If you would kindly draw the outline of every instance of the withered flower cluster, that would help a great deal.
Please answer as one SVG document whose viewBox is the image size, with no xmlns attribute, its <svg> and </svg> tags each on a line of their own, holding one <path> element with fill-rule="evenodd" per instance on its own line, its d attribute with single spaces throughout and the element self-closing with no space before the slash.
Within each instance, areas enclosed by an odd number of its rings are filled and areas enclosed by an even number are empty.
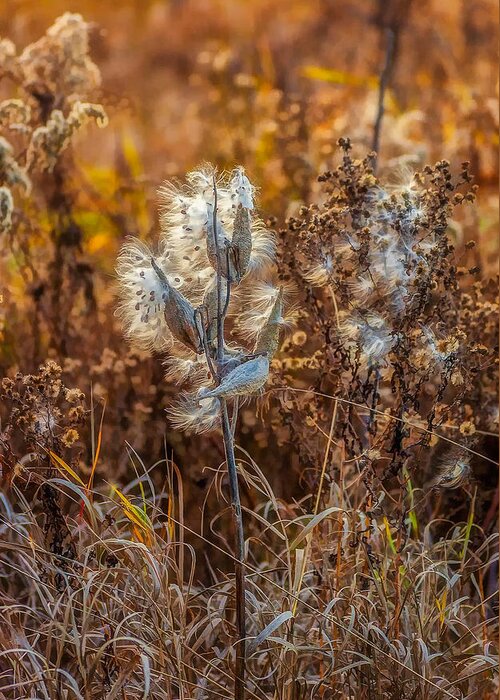
<svg viewBox="0 0 500 700">
<path fill-rule="evenodd" d="M 476 444 L 479 431 L 495 431 L 498 418 L 496 402 L 498 304 L 494 284 L 473 281 L 479 270 L 472 259 L 474 243 L 468 243 L 459 259 L 453 245 L 451 224 L 455 208 L 474 201 L 476 191 L 466 162 L 457 177 L 452 174 L 449 163 L 444 160 L 406 177 L 404 181 L 391 186 L 379 182 L 373 171 L 373 153 L 361 160 L 353 157 L 349 140 L 341 138 L 342 161 L 338 168 L 319 177 L 325 188 L 324 203 L 302 208 L 299 215 L 288 220 L 288 230 L 281 231 L 283 267 L 295 282 L 306 310 L 299 329 L 307 335 L 295 361 L 282 361 L 283 379 L 303 387 L 303 374 L 294 378 L 294 367 L 308 373 L 310 393 L 285 395 L 284 404 L 308 415 L 303 436 L 304 462 L 310 466 L 317 460 L 315 441 L 308 441 L 307 427 L 314 423 L 327 424 L 332 402 L 316 393 L 338 396 L 342 406 L 335 434 L 345 441 L 348 457 L 359 459 L 381 484 L 404 469 L 439 463 L 444 475 L 437 483 L 458 485 L 462 480 L 446 478 L 446 472 L 457 474 L 457 460 L 464 466 L 460 471 L 467 478 L 471 450 Z M 464 445 L 466 452 L 440 454 L 436 462 L 434 433 L 439 430 Z M 481 413 L 475 414 L 473 406 L 481 406 Z"/>
<path fill-rule="evenodd" d="M 33 512 L 42 514 L 47 570 L 40 573 L 44 576 L 51 577 L 57 590 L 64 591 L 66 584 L 66 573 L 70 573 L 70 562 L 76 558 L 76 545 L 67 524 L 61 495 L 54 480 L 66 476 L 68 471 L 80 472 L 83 451 L 78 430 L 84 425 L 87 414 L 84 403 L 86 397 L 79 389 L 67 388 L 62 379 L 62 368 L 50 360 L 41 366 L 36 374 L 23 374 L 19 372 L 12 378 L 3 378 L 0 389 L 0 401 L 9 409 L 7 422 L 2 426 L 0 434 L 0 483 L 4 489 L 9 488 L 14 489 L 21 501 L 30 502 Z"/>
<path fill-rule="evenodd" d="M 30 192 L 32 173 L 53 170 L 62 152 L 66 150 L 74 134 L 89 120 L 101 127 L 107 126 L 107 117 L 102 105 L 85 102 L 85 97 L 101 84 L 98 67 L 90 60 L 88 38 L 89 26 L 80 15 L 67 12 L 59 17 L 42 38 L 26 47 L 19 55 L 10 39 L 0 39 L 0 78 L 7 76 L 13 81 L 21 96 L 0 101 L 0 232 L 11 230 L 14 207 L 13 191 L 17 188 L 26 195 Z"/>
<path fill-rule="evenodd" d="M 0 453 L 2 465 L 2 479 L 9 482 L 14 479 L 39 485 L 47 478 L 58 472 L 50 454 L 66 455 L 69 464 L 76 464 L 80 456 L 79 445 L 79 426 L 83 425 L 86 419 L 85 396 L 80 390 L 67 387 L 62 380 L 62 368 L 50 359 L 34 374 L 25 374 L 18 372 L 13 378 L 5 377 L 1 382 L 0 397 L 4 405 L 9 407 L 7 422 L 3 425 L 0 435 Z"/>
</svg>

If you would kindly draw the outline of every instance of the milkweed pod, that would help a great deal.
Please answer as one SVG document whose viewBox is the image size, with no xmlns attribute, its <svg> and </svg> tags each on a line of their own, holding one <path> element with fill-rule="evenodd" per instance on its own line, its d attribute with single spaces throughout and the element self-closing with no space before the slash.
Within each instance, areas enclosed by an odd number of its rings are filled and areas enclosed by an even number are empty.
<svg viewBox="0 0 500 700">
<path fill-rule="evenodd" d="M 251 220 L 251 214 L 249 209 L 241 205 L 238 205 L 234 221 L 232 241 L 236 257 L 236 266 L 241 279 L 247 271 L 250 261 L 252 249 Z"/>
<path fill-rule="evenodd" d="M 219 386 L 212 389 L 204 388 L 200 389 L 198 395 L 200 399 L 215 398 L 224 398 L 236 396 L 245 396 L 253 393 L 259 390 L 266 382 L 269 374 L 269 358 L 265 355 L 261 355 L 239 365 L 225 376 Z"/>
<path fill-rule="evenodd" d="M 220 304 L 218 304 L 217 297 L 217 280 L 215 276 L 209 283 L 205 291 L 202 303 L 206 310 L 205 332 L 209 343 L 215 340 L 217 336 L 217 321 L 219 306 L 222 311 L 225 303 L 225 284 L 221 284 L 221 297 Z"/>
<path fill-rule="evenodd" d="M 248 356 L 245 356 L 241 351 L 229 353 L 227 351 L 227 345 L 224 349 L 223 357 L 220 363 L 219 371 L 222 378 L 226 376 L 236 368 L 246 361 L 248 361 Z"/>
<path fill-rule="evenodd" d="M 205 226 L 207 247 L 207 256 L 212 266 L 216 272 L 220 261 L 220 271 L 221 275 L 233 282 L 238 281 L 240 277 L 236 268 L 234 258 L 231 242 L 225 234 L 219 219 L 215 215 L 215 226 L 214 223 L 214 208 L 212 204 L 207 203 L 207 221 Z"/>
<path fill-rule="evenodd" d="M 165 321 L 170 331 L 174 337 L 190 349 L 199 354 L 203 351 L 201 342 L 195 320 L 195 314 L 194 309 L 190 302 L 185 298 L 181 292 L 172 287 L 163 271 L 152 257 L 151 264 L 160 281 L 165 292 L 165 307 L 164 311 Z"/>
<path fill-rule="evenodd" d="M 270 360 L 273 358 L 279 347 L 279 341 L 280 329 L 283 322 L 283 289 L 280 288 L 269 313 L 268 317 L 259 333 L 254 350 L 255 353 L 266 352 Z"/>
</svg>

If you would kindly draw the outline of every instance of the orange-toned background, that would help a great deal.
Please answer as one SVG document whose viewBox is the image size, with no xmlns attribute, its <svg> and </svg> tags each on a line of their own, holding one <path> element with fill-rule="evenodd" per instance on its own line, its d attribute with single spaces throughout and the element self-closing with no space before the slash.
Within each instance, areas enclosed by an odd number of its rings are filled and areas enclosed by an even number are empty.
<svg viewBox="0 0 500 700">
<path fill-rule="evenodd" d="M 471 160 L 481 188 L 479 207 L 462 235 L 481 237 L 483 262 L 489 267 L 495 266 L 497 209 L 495 192 L 498 178 L 497 85 L 497 3 L 493 0 L 444 3 L 439 0 L 392 2 L 353 0 L 340 3 L 329 0 L 194 0 L 98 2 L 94 0 L 36 2 L 4 0 L 0 8 L 0 35 L 10 37 L 19 49 L 41 36 L 58 15 L 66 11 L 79 12 L 93 25 L 91 36 L 92 55 L 103 74 L 102 94 L 95 99 L 104 103 L 110 117 L 110 127 L 81 138 L 81 157 L 98 180 L 110 177 L 124 151 L 129 154 L 134 178 L 147 195 L 148 204 L 139 228 L 154 225 L 155 187 L 163 178 L 181 174 L 204 159 L 226 166 L 243 161 L 260 185 L 265 212 L 283 218 L 301 200 L 314 196 L 315 174 L 330 165 L 336 139 L 349 134 L 360 152 L 370 148 L 376 107 L 378 78 L 384 59 L 387 26 L 399 26 L 393 72 L 382 133 L 381 164 L 389 177 L 402 176 L 409 164 L 439 159 Z M 111 257 L 116 247 L 102 238 L 93 241 L 93 249 Z"/>
</svg>

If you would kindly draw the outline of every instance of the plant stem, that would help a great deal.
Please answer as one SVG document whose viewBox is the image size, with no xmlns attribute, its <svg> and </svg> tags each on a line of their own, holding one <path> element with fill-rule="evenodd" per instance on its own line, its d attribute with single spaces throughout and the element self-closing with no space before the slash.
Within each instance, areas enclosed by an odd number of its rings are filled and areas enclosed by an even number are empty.
<svg viewBox="0 0 500 700">
<path fill-rule="evenodd" d="M 245 593 L 245 556 L 243 523 L 236 464 L 234 452 L 234 442 L 228 413 L 226 399 L 220 398 L 223 438 L 230 485 L 231 506 L 235 536 L 236 552 L 235 575 L 236 620 L 238 635 L 238 640 L 236 648 L 235 700 L 243 700 L 244 694 L 246 631 Z"/>
<path fill-rule="evenodd" d="M 216 252 L 217 267 L 216 274 L 217 306 L 217 363 L 220 364 L 223 358 L 224 346 L 224 317 L 222 301 L 222 290 L 221 253 L 219 245 L 217 222 L 217 213 L 218 201 L 216 179 L 215 172 L 213 178 L 213 191 L 214 195 L 213 216 L 213 221 L 214 241 Z M 230 295 L 230 283 L 228 278 L 227 283 L 227 295 Z"/>
</svg>

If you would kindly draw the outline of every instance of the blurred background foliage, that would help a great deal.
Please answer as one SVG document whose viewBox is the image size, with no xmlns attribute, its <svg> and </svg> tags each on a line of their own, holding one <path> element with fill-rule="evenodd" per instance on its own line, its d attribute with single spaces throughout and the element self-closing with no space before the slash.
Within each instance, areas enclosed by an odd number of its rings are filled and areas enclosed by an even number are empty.
<svg viewBox="0 0 500 700">
<path fill-rule="evenodd" d="M 76 240 L 68 246 L 77 254 L 65 257 L 68 247 L 47 248 L 47 236 L 60 240 L 61 232 L 54 231 L 54 201 L 47 178 L 37 184 L 45 194 L 29 237 L 29 252 L 11 237 L 9 254 L 4 259 L 1 372 L 32 371 L 48 356 L 62 363 L 67 383 L 107 402 L 105 424 L 106 460 L 98 469 L 122 474 L 128 465 L 127 439 L 150 463 L 164 455 L 165 407 L 171 389 L 164 385 L 158 363 L 125 346 L 114 312 L 114 267 L 117 251 L 126 235 L 153 240 L 158 228 L 156 190 L 165 178 L 176 178 L 205 160 L 225 169 L 242 163 L 260 189 L 261 216 L 283 224 L 288 216 L 321 197 L 317 175 L 337 163 L 336 140 L 350 135 L 356 153 L 364 155 L 373 145 L 380 76 L 385 59 L 389 28 L 395 39 L 380 145 L 379 174 L 382 179 L 398 182 L 423 165 L 446 157 L 455 168 L 468 159 L 479 187 L 477 203 L 453 223 L 453 235 L 459 248 L 472 238 L 480 242 L 471 254 L 486 276 L 495 270 L 497 249 L 498 122 L 497 117 L 497 4 L 492 0 L 470 0 L 444 4 L 438 0 L 352 0 L 340 3 L 329 0 L 232 0 L 123 1 L 119 3 L 5 0 L 0 7 L 0 36 L 13 40 L 18 52 L 41 37 L 58 16 L 68 11 L 80 13 L 89 24 L 89 51 L 103 78 L 90 100 L 104 106 L 110 122 L 103 130 L 91 125 L 79 132 L 64 157 L 61 172 Z M 187 441 L 175 433 L 166 437 L 182 463 L 191 465 L 192 484 L 204 485 L 205 440 Z M 273 437 L 253 419 L 253 411 L 243 412 L 241 442 L 251 428 L 251 443 L 265 455 L 271 449 Z M 16 97 L 16 88 L 8 76 L 0 81 L 0 99 Z M 222 457 L 217 439 L 206 437 L 211 450 Z M 36 197 L 37 181 L 31 198 L 24 199 L 28 211 Z"/>
</svg>

